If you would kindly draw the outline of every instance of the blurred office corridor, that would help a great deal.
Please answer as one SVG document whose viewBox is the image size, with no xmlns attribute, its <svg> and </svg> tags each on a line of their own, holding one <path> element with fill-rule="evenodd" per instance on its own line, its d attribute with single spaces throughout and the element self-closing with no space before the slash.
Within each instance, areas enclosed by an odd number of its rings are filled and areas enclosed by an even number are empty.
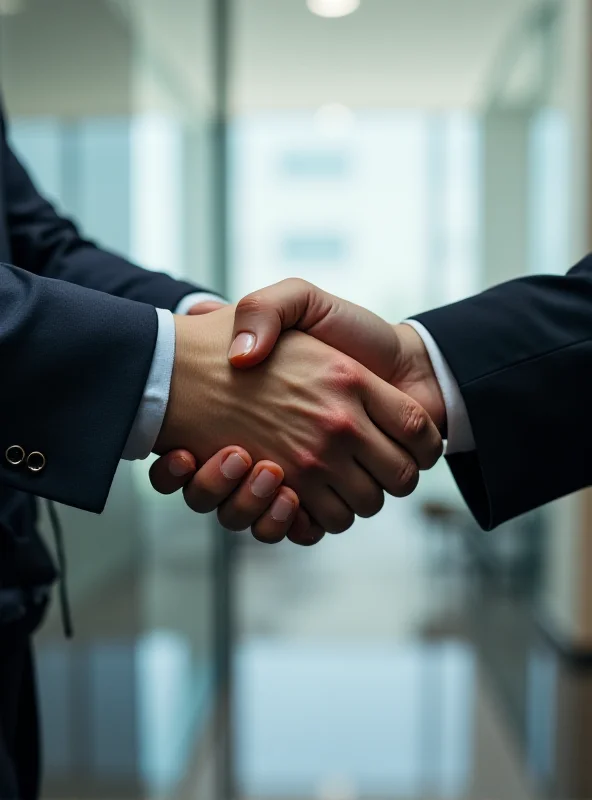
<svg viewBox="0 0 592 800">
<path fill-rule="evenodd" d="M 231 300 L 292 275 L 302 277 L 394 321 L 522 274 L 563 272 L 591 247 L 592 5 L 591 0 L 188 0 L 0 0 L 0 81 L 14 147 L 46 194 L 93 238 L 141 264 L 223 292 Z M 76 638 L 65 642 L 55 606 L 36 640 L 45 758 L 44 800 L 590 800 L 592 796 L 592 512 L 587 491 L 483 534 L 468 514 L 444 462 L 423 476 L 417 493 L 403 501 L 388 498 L 382 513 L 310 549 L 259 545 L 247 533 L 226 535 L 211 515 L 199 518 L 184 507 L 181 496 L 161 497 L 150 488 L 145 462 L 121 463 L 105 514 L 99 517 L 63 507 Z"/>
</svg>

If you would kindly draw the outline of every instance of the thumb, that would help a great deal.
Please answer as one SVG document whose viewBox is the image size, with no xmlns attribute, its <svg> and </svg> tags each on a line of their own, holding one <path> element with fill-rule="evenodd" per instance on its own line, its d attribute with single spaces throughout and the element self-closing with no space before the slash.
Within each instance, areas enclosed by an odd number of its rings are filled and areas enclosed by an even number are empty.
<svg viewBox="0 0 592 800">
<path fill-rule="evenodd" d="M 228 356 L 233 366 L 241 368 L 249 368 L 263 361 L 272 351 L 282 331 L 292 328 L 308 331 L 330 311 L 335 298 L 314 285 L 299 279 L 288 279 L 246 296 L 236 305 L 232 341 Z"/>
<path fill-rule="evenodd" d="M 261 362 L 271 353 L 282 331 L 292 328 L 302 331 L 349 356 L 383 379 L 389 380 L 393 373 L 400 351 L 398 335 L 390 324 L 367 309 L 332 295 L 305 281 L 298 279 L 288 279 L 244 297 L 237 305 L 235 313 L 232 344 L 229 353 L 229 359 L 233 366 L 241 368 L 251 367 Z"/>
</svg>

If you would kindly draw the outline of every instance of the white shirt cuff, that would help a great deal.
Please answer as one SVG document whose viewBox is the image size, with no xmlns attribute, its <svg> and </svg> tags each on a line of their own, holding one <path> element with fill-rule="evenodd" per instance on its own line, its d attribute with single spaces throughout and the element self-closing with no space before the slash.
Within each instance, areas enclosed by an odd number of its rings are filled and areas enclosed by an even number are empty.
<svg viewBox="0 0 592 800">
<path fill-rule="evenodd" d="M 146 459 L 152 451 L 162 426 L 168 402 L 175 351 L 175 329 L 173 315 L 169 310 L 156 309 L 158 320 L 158 333 L 152 362 L 142 398 L 122 456 L 126 460 Z"/>
<path fill-rule="evenodd" d="M 414 328 L 423 341 L 429 356 L 444 399 L 447 417 L 447 438 L 446 455 L 463 452 L 469 452 L 475 450 L 475 442 L 466 406 L 457 382 L 449 366 L 436 342 L 428 330 L 417 320 L 409 319 L 403 322 Z"/>
<path fill-rule="evenodd" d="M 181 315 L 186 315 L 193 306 L 204 302 L 211 301 L 218 302 L 226 304 L 226 301 L 218 295 L 207 292 L 194 292 L 183 297 L 176 308 L 174 313 Z"/>
<path fill-rule="evenodd" d="M 147 458 L 153 450 L 162 426 L 168 402 L 175 352 L 175 329 L 173 315 L 169 310 L 156 309 L 158 320 L 158 333 L 152 362 L 143 396 L 122 455 L 125 460 L 137 460 Z M 182 298 L 175 310 L 176 314 L 185 315 L 194 305 L 208 301 L 225 302 L 220 296 L 206 292 L 194 292 Z"/>
</svg>

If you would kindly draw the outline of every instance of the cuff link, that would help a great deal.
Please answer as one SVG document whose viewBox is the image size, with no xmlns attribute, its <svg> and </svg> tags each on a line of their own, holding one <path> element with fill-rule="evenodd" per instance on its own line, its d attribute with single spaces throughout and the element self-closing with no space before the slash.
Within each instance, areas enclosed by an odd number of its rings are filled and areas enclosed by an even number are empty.
<svg viewBox="0 0 592 800">
<path fill-rule="evenodd" d="M 36 473 L 41 472 L 44 468 L 46 464 L 46 458 L 41 452 L 37 451 L 32 451 L 28 456 L 26 461 L 27 467 L 30 471 Z"/>
<path fill-rule="evenodd" d="M 19 445 L 14 445 L 8 447 L 5 452 L 5 458 L 8 463 L 13 466 L 18 466 L 24 462 L 26 455 L 25 450 Z"/>
</svg>

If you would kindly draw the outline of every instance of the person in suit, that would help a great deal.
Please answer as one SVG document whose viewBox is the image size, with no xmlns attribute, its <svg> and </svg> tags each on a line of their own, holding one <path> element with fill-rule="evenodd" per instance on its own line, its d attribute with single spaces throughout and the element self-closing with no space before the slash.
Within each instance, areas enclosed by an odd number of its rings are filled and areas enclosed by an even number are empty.
<svg viewBox="0 0 592 800">
<path fill-rule="evenodd" d="M 290 526 L 293 538 L 307 544 L 323 530 L 342 530 L 352 523 L 353 513 L 374 514 L 380 507 L 383 489 L 402 496 L 415 488 L 418 469 L 430 467 L 441 454 L 441 438 L 425 411 L 413 400 L 330 346 L 299 333 L 286 334 L 265 366 L 242 374 L 233 370 L 226 357 L 233 324 L 232 308 L 210 309 L 218 297 L 194 285 L 142 269 L 88 241 L 40 195 L 7 141 L 5 118 L 0 109 L 0 363 L 4 377 L 0 403 L 0 798 L 37 798 L 39 781 L 37 715 L 30 638 L 42 619 L 57 571 L 37 531 L 37 496 L 97 513 L 103 510 L 119 460 L 145 458 L 151 453 L 168 454 L 152 474 L 165 490 L 186 464 L 184 453 L 192 453 L 203 467 L 187 488 L 185 497 L 214 506 L 226 499 L 225 512 L 276 536 Z M 61 583 L 65 626 L 69 629 L 68 599 Z M 59 568 L 64 571 L 61 544 L 58 537 Z M 287 488 L 278 486 L 285 474 Z"/>
<path fill-rule="evenodd" d="M 236 368 L 247 369 L 262 362 L 272 350 L 282 331 L 293 327 L 338 348 L 416 400 L 428 411 L 443 437 L 447 439 L 446 460 L 468 506 L 482 528 L 490 530 L 509 519 L 592 484 L 592 434 L 584 423 L 592 398 L 592 255 L 588 255 L 563 276 L 528 276 L 504 283 L 467 299 L 416 315 L 403 323 L 391 325 L 365 309 L 331 295 L 306 282 L 295 279 L 284 281 L 243 299 L 237 306 L 232 338 L 240 343 L 230 354 Z"/>
</svg>

